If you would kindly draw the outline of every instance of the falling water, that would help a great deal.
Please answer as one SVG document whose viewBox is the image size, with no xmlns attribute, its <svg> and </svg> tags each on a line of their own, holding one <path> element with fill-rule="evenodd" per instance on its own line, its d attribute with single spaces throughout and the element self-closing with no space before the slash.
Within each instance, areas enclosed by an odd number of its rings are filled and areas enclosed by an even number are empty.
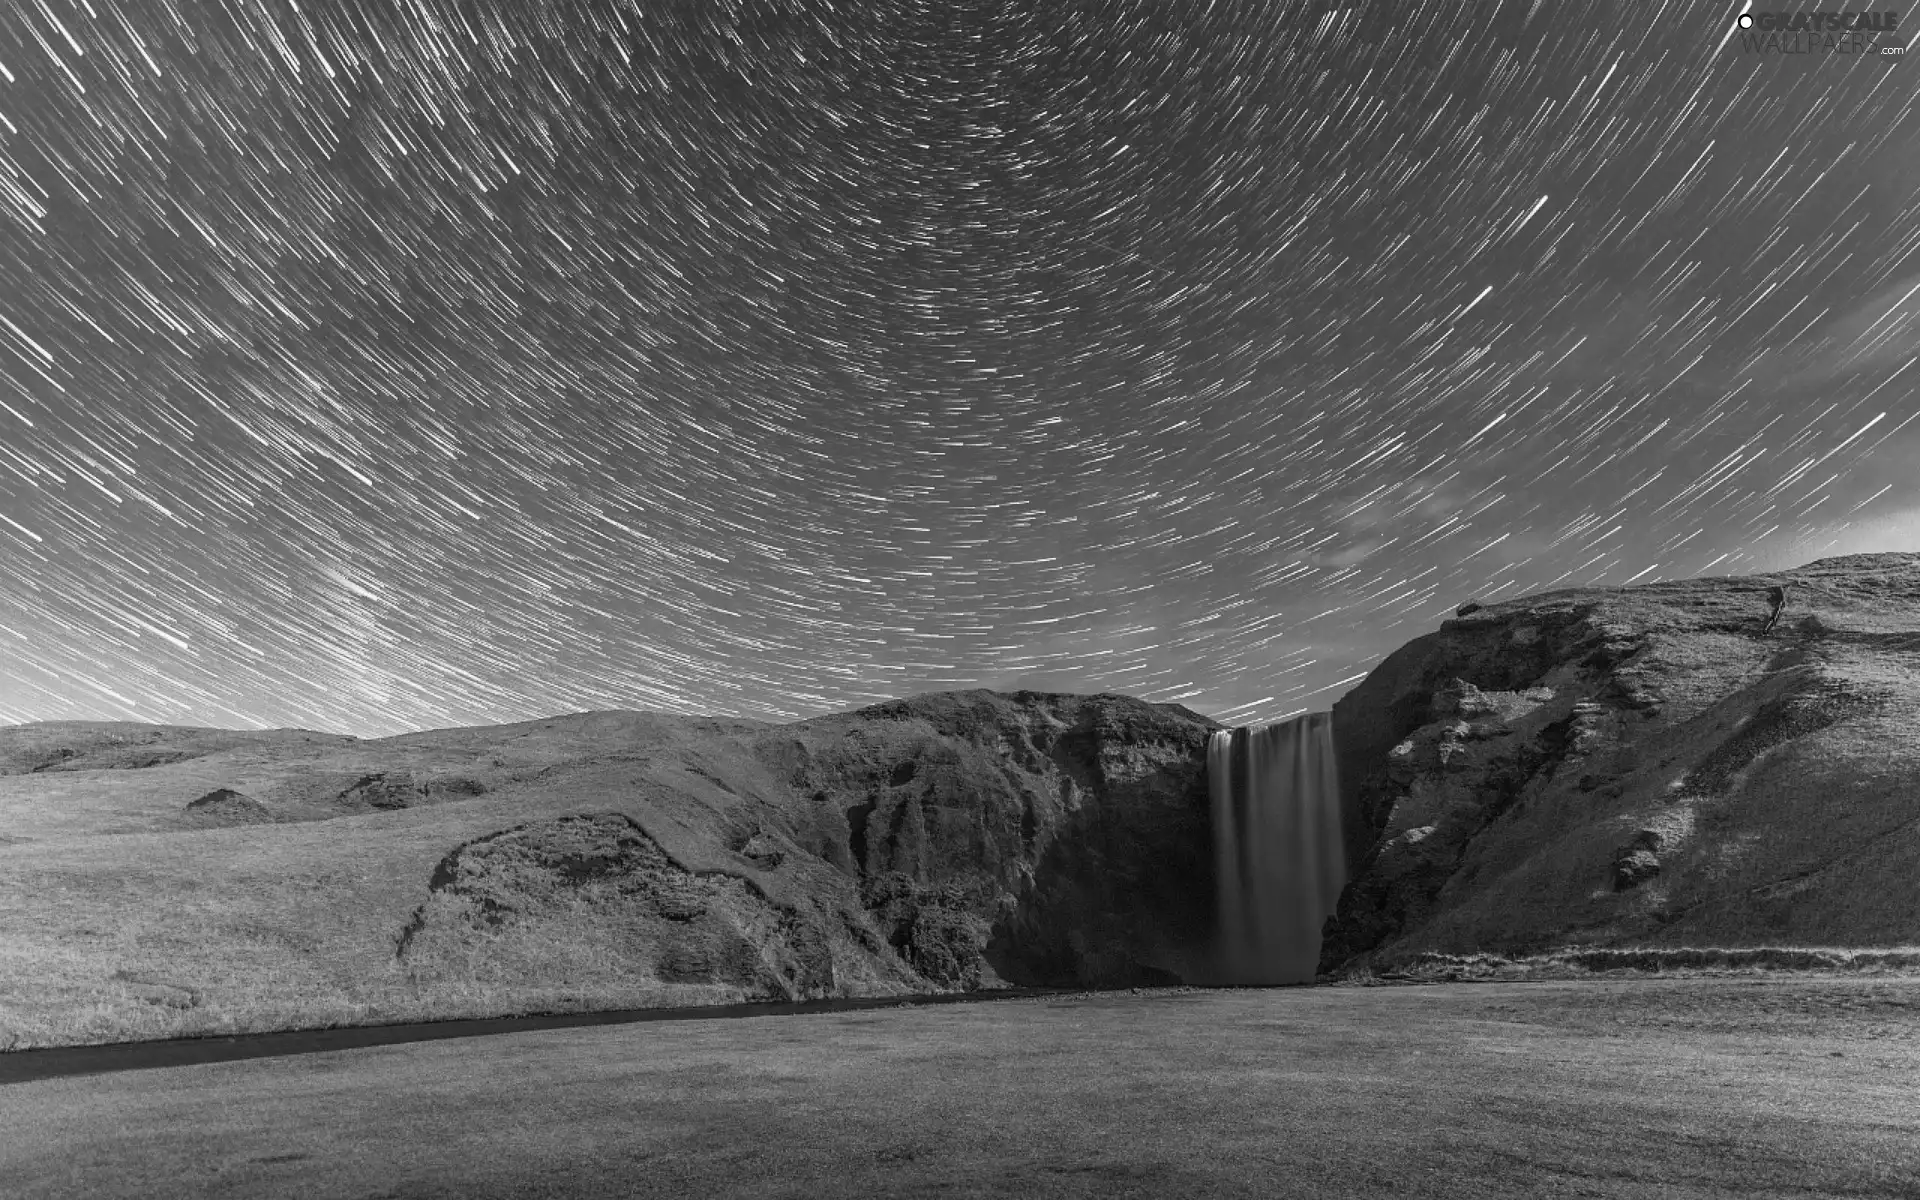
<svg viewBox="0 0 1920 1200">
<path fill-rule="evenodd" d="M 1312 982 L 1317 971 L 1323 923 L 1333 911 L 1346 878 L 1331 713 L 1312 713 L 1276 725 L 1214 732 L 1209 745 L 1209 771 L 1218 887 L 1219 965 L 1223 983 L 1254 985 Z"/>
</svg>

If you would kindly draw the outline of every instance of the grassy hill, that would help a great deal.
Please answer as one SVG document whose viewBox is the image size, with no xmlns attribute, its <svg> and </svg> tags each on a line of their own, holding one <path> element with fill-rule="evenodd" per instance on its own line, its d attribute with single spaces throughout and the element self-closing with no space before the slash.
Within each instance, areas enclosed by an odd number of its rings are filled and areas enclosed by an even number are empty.
<svg viewBox="0 0 1920 1200">
<path fill-rule="evenodd" d="M 1394 968 L 1424 955 L 1542 955 L 1563 947 L 1884 947 L 1920 945 L 1920 554 L 1882 554 L 1827 560 L 1773 577 L 1709 579 L 1550 593 L 1472 610 L 1395 653 L 1334 708 L 1349 808 L 1361 825 L 1366 854 L 1327 940 L 1325 966 Z"/>
<path fill-rule="evenodd" d="M 929 992 L 1020 983 L 1165 983 L 1188 971 L 1182 948 L 1205 935 L 1204 717 L 1127 698 L 970 692 L 931 695 L 788 726 L 613 711 L 370 740 L 292 730 L 249 732 L 65 721 L 0 729 L 0 1046 L 23 1047 L 204 1033 L 534 1012 Z"/>
</svg>

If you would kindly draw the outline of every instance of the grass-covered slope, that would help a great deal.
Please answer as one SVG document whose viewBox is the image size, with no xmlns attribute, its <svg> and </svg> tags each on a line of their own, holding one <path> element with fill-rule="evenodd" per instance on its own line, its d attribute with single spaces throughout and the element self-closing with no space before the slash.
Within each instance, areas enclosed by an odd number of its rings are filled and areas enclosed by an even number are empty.
<svg viewBox="0 0 1920 1200">
<path fill-rule="evenodd" d="M 615 712 L 370 740 L 295 731 L 242 732 L 96 723 L 55 723 L 0 729 L 0 1048 L 357 1022 L 935 991 L 1018 983 L 1128 983 L 1173 981 L 1207 920 L 1204 741 L 1213 724 L 1185 710 L 1125 698 L 972 692 L 925 696 L 789 726 Z"/>
<path fill-rule="evenodd" d="M 1424 953 L 1533 955 L 1563 947 L 1892 947 L 1920 945 L 1920 554 L 1885 554 L 1828 560 L 1773 577 L 1713 579 L 1552 593 L 1472 610 L 1395 653 L 1335 707 L 1350 812 L 1358 815 L 1364 857 L 1330 930 L 1323 965 L 1392 967 Z"/>
</svg>

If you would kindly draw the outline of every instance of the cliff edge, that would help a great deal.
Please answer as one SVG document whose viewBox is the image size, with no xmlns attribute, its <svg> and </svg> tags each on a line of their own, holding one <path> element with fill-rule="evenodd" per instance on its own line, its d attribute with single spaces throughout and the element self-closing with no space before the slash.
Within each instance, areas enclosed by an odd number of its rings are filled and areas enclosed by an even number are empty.
<svg viewBox="0 0 1920 1200">
<path fill-rule="evenodd" d="M 1560 591 L 1464 610 L 1392 655 L 1334 707 L 1355 876 L 1327 929 L 1321 968 L 1389 968 L 1423 953 L 1527 955 L 1567 946 L 1884 946 L 1920 943 L 1920 553 L 1833 558 L 1776 575 Z"/>
</svg>

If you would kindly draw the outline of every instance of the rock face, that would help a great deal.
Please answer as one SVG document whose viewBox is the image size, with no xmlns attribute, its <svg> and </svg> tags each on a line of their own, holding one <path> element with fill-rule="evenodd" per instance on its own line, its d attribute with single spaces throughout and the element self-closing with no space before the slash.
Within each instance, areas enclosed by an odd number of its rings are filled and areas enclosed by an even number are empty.
<svg viewBox="0 0 1920 1200">
<path fill-rule="evenodd" d="M 1529 954 L 1570 944 L 1883 946 L 1920 943 L 1920 555 L 1890 554 L 1827 560 L 1776 577 L 1715 579 L 1554 593 L 1476 608 L 1393 654 L 1333 709 L 1357 874 L 1330 923 L 1321 966 L 1385 966 L 1423 951 Z"/>
<path fill-rule="evenodd" d="M 1205 746 L 1217 724 L 1177 705 L 1154 705 L 1127 697 L 971 692 L 926 695 L 771 730 L 752 742 L 754 753 L 798 798 L 784 832 L 806 856 L 831 864 L 857 886 L 860 904 L 886 943 L 931 983 L 965 987 L 996 979 L 1018 984 L 1121 985 L 1174 982 L 1198 970 L 1212 920 L 1212 871 Z"/>
<path fill-rule="evenodd" d="M 466 842 L 440 862 L 427 885 L 429 897 L 398 936 L 396 958 L 425 987 L 451 971 L 470 984 L 557 975 L 589 988 L 628 978 L 723 989 L 735 998 L 812 999 L 884 989 L 926 991 L 1013 985 L 1099 986 L 1173 982 L 1189 975 L 1206 948 L 1212 901 L 1204 744 L 1214 724 L 1183 709 L 1119 697 L 972 692 L 927 695 L 649 756 L 664 777 L 713 796 L 712 820 L 688 852 L 673 854 L 647 831 L 653 815 L 585 814 L 520 826 Z M 361 780 L 352 791 L 374 807 L 394 808 L 417 793 L 409 775 L 390 773 Z M 700 999 L 682 987 L 680 1003 Z"/>
</svg>

